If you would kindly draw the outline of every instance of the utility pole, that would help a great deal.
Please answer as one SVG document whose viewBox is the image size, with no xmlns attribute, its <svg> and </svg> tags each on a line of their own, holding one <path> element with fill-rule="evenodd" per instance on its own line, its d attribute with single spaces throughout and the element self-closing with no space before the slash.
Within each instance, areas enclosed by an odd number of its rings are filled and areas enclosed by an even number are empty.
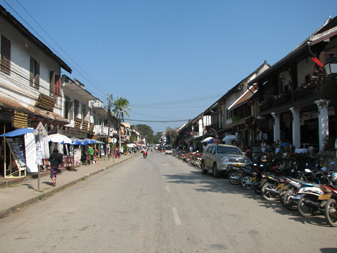
<svg viewBox="0 0 337 253">
<path fill-rule="evenodd" d="M 110 125 L 111 111 L 111 106 L 113 98 L 113 95 L 111 94 L 109 95 L 108 93 L 108 99 L 107 97 L 108 103 L 108 114 L 107 118 L 108 126 L 108 142 L 107 140 L 109 147 L 107 150 L 108 152 L 109 150 L 108 158 L 108 162 L 110 158 Z"/>
</svg>

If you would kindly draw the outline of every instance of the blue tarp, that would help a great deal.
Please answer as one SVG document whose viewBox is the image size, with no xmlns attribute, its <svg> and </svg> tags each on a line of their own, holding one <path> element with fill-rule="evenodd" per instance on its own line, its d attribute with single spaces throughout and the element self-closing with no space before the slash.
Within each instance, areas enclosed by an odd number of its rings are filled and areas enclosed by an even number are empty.
<svg viewBox="0 0 337 253">
<path fill-rule="evenodd" d="M 22 129 L 17 129 L 13 131 L 0 135 L 0 137 L 13 137 L 23 135 L 27 133 L 32 133 L 36 130 L 32 128 L 20 128 Z"/>
</svg>

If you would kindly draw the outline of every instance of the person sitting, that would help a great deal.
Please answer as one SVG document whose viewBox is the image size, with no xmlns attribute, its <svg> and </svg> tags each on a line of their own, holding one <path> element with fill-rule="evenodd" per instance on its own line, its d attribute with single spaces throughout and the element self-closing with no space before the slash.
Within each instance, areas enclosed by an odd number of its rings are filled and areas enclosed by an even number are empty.
<svg viewBox="0 0 337 253">
<path fill-rule="evenodd" d="M 290 147 L 290 144 L 286 141 L 281 141 L 281 142 L 280 146 L 283 152 L 288 152 Z"/>
<path fill-rule="evenodd" d="M 94 163 L 97 164 L 98 164 L 98 159 L 97 155 L 94 155 Z"/>
<path fill-rule="evenodd" d="M 266 150 L 266 144 L 264 140 L 262 140 L 261 146 L 261 150 L 263 154 Z"/>
</svg>

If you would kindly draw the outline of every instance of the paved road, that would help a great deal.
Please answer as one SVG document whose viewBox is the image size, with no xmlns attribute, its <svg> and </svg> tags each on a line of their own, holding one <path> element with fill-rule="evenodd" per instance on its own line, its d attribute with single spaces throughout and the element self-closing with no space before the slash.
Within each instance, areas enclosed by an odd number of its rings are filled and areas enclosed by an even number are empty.
<svg viewBox="0 0 337 253">
<path fill-rule="evenodd" d="M 301 218 L 297 213 L 290 213 L 277 202 L 270 203 L 263 200 L 252 191 L 246 191 L 237 186 L 230 185 L 225 178 L 215 179 L 210 175 L 202 175 L 199 170 L 176 158 L 155 152 L 150 152 L 148 158 L 137 157 L 64 190 L 41 202 L 25 208 L 20 212 L 0 220 L 0 252 L 176 252 L 337 252 L 337 228 L 330 228 L 321 216 L 310 219 Z"/>
</svg>

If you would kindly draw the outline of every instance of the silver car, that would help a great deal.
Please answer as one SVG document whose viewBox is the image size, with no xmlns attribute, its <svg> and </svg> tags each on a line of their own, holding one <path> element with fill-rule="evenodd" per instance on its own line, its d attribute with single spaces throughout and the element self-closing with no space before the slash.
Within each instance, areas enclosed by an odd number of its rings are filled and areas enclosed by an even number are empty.
<svg viewBox="0 0 337 253">
<path fill-rule="evenodd" d="M 206 174 L 210 169 L 212 172 L 214 177 L 219 177 L 221 173 L 226 173 L 229 165 L 240 167 L 246 167 L 250 166 L 251 161 L 248 157 L 244 156 L 241 150 L 237 147 L 232 145 L 220 144 L 208 144 L 205 148 L 202 154 L 201 169 L 202 174 Z"/>
</svg>

